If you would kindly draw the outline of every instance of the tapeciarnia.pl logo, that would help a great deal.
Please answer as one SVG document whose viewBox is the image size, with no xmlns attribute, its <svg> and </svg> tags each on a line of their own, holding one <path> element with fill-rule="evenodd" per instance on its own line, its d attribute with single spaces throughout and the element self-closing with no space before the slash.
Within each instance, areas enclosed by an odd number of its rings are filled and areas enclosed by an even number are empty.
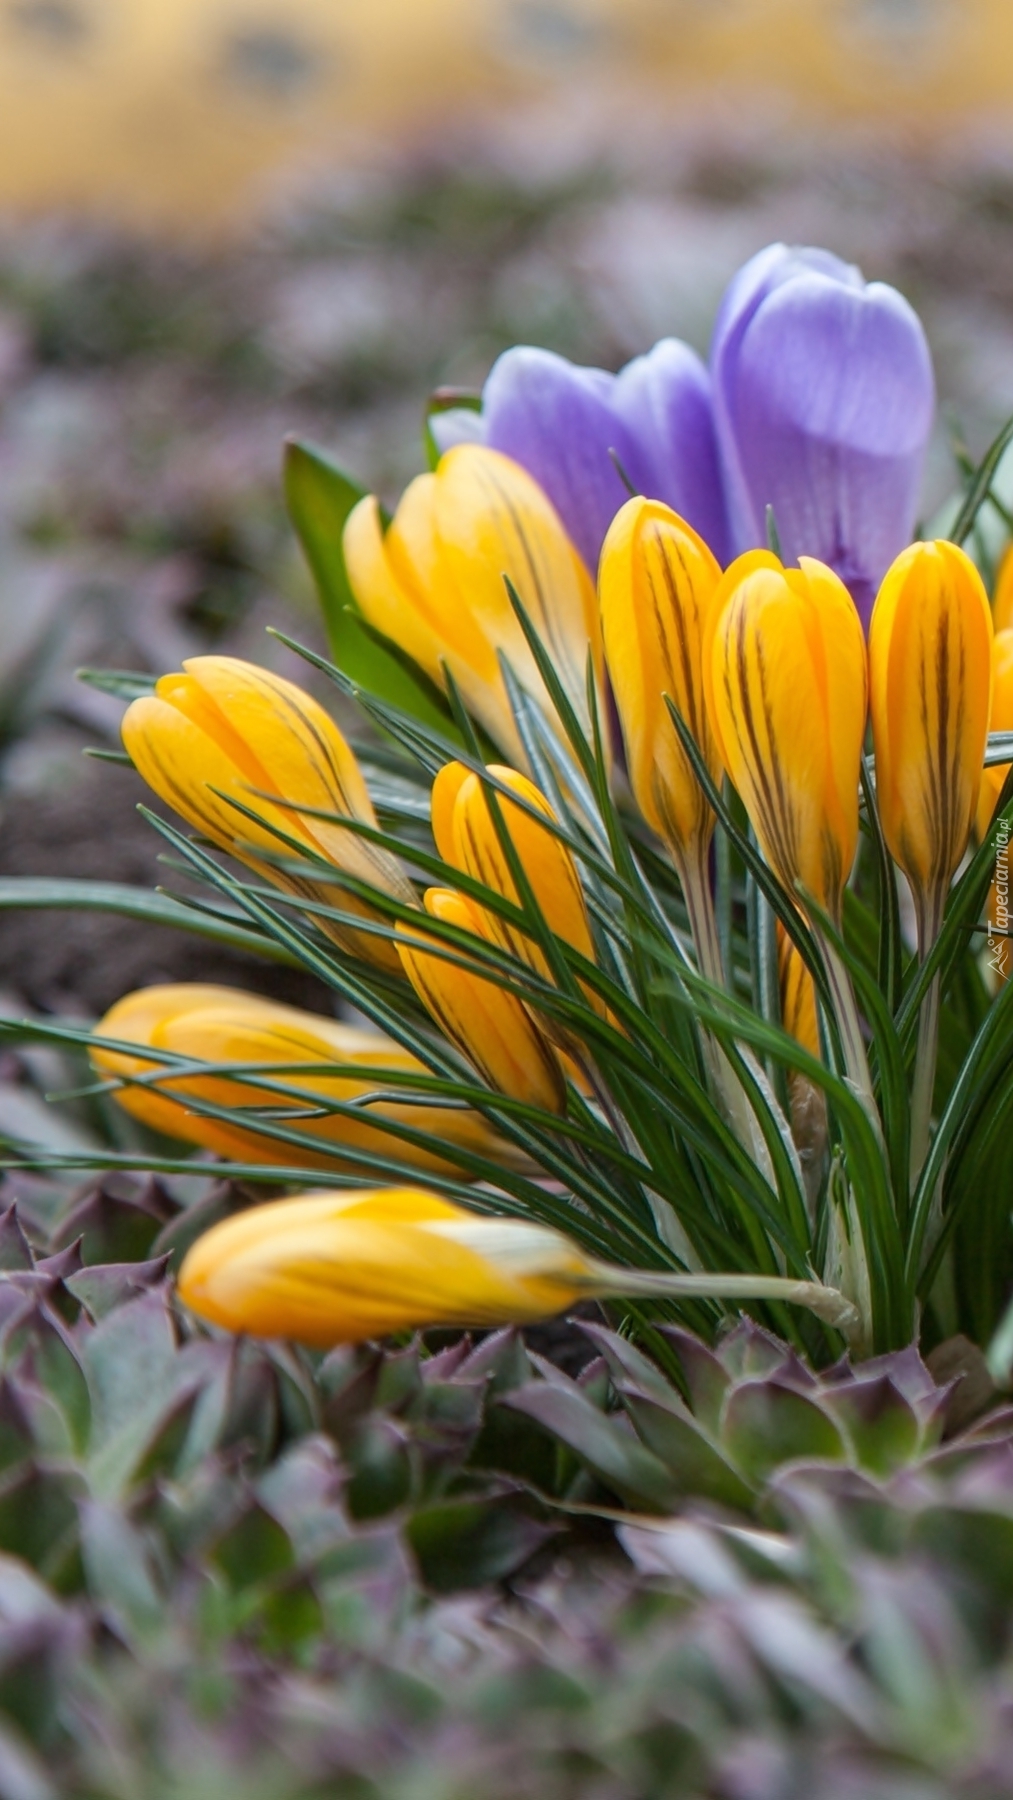
<svg viewBox="0 0 1013 1800">
<path fill-rule="evenodd" d="M 995 855 L 995 872 L 993 888 L 995 918 L 987 920 L 989 966 L 1000 979 L 1005 980 L 1008 974 L 1009 942 L 1009 847 L 1010 825 L 1003 820 L 997 829 Z"/>
</svg>

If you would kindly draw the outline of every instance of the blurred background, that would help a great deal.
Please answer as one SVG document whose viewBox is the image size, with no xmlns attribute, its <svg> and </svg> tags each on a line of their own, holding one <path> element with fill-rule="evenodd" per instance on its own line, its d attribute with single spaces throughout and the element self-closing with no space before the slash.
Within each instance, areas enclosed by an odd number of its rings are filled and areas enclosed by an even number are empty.
<svg viewBox="0 0 1013 1800">
<path fill-rule="evenodd" d="M 79 663 L 162 669 L 212 647 L 306 672 L 264 633 L 272 622 L 319 642 L 311 594 L 280 505 L 279 454 L 286 431 L 311 436 L 391 500 L 422 464 L 421 407 L 435 384 L 479 385 L 500 348 L 527 340 L 612 368 L 670 332 L 706 351 L 716 300 L 738 264 L 773 239 L 822 244 L 901 288 L 923 315 L 936 357 L 942 408 L 924 499 L 927 513 L 953 488 L 952 437 L 979 451 L 1013 407 L 1013 9 L 1007 0 L 284 0 L 0 0 L 0 874 L 75 874 L 146 883 L 159 878 L 155 835 L 135 817 L 140 785 L 127 770 L 82 759 L 85 744 L 115 745 L 120 707 L 73 680 Z M 202 946 L 93 915 L 2 914 L 0 984 L 4 1005 L 91 1016 L 132 984 L 209 973 Z M 215 958 L 211 974 L 266 986 L 262 972 Z M 21 1065 L 0 1070 L 16 1089 Z"/>
</svg>

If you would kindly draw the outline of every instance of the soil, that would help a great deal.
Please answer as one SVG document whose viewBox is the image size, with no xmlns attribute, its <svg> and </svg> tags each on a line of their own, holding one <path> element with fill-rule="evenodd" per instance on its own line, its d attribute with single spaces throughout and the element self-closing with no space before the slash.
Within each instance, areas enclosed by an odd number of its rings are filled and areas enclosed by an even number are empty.
<svg viewBox="0 0 1013 1800">
<path fill-rule="evenodd" d="M 160 928 L 93 911 L 5 911 L 0 936 L 0 987 L 18 995 L 34 1010 L 51 1013 L 98 1016 L 129 990 L 159 982 L 205 981 L 229 984 L 319 1012 L 333 1012 L 333 995 L 308 973 L 279 966 L 168 928 Z M 164 846 L 153 827 L 137 813 L 139 802 L 158 811 L 150 792 L 132 770 L 104 762 L 85 762 L 79 777 L 59 789 L 8 796 L 0 832 L 0 876 L 68 877 L 126 883 L 145 888 L 161 884 L 182 892 L 189 884 L 158 862 Z"/>
</svg>

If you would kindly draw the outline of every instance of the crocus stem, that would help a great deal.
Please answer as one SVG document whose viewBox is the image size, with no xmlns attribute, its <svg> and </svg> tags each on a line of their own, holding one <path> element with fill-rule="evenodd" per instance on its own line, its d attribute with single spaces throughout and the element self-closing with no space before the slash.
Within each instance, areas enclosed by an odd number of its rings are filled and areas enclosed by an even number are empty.
<svg viewBox="0 0 1013 1800">
<path fill-rule="evenodd" d="M 880 1124 L 857 1006 L 849 974 L 834 947 L 817 930 L 839 1029 L 847 1076 L 857 1090 L 870 1117 L 880 1130 Z"/>
<path fill-rule="evenodd" d="M 937 1057 L 940 1002 L 940 989 L 938 975 L 930 984 L 921 1006 L 911 1106 L 910 1163 L 911 1189 L 915 1188 L 928 1152 Z M 916 899 L 919 959 L 924 961 L 938 935 L 942 918 L 942 894 L 937 893 Z"/>
<path fill-rule="evenodd" d="M 646 1185 L 643 1190 L 649 1204 L 659 1238 L 689 1270 L 699 1270 L 702 1266 L 701 1261 L 672 1204 Z M 572 1049 L 571 1054 L 578 1063 L 613 1131 L 626 1152 L 637 1159 L 642 1159 L 643 1152 L 621 1111 L 617 1107 L 608 1088 L 592 1060 L 586 1056 L 578 1057 Z"/>
<path fill-rule="evenodd" d="M 716 914 L 707 871 L 705 847 L 696 845 L 676 858 L 700 973 L 719 989 L 725 987 L 725 974 Z M 705 1034 L 704 1043 L 711 1077 L 722 1099 L 730 1123 L 739 1141 L 755 1159 L 767 1180 L 774 1186 L 773 1169 L 769 1153 L 747 1095 L 720 1045 Z"/>
<path fill-rule="evenodd" d="M 616 1297 L 638 1295 L 689 1299 L 774 1300 L 805 1306 L 824 1322 L 841 1331 L 849 1343 L 861 1341 L 863 1333 L 858 1308 L 838 1290 L 814 1281 L 799 1280 L 789 1277 L 707 1273 L 666 1275 L 643 1271 L 625 1271 L 598 1264 L 596 1269 L 611 1286 L 601 1291 L 603 1298 L 609 1293 Z"/>
</svg>

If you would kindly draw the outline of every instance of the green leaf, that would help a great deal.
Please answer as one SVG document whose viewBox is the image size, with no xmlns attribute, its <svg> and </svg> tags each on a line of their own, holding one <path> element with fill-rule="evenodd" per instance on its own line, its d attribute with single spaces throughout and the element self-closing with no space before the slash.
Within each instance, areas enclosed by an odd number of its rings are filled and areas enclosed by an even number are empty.
<svg viewBox="0 0 1013 1800">
<path fill-rule="evenodd" d="M 672 1511 L 680 1495 L 679 1486 L 660 1459 L 632 1436 L 617 1419 L 602 1413 L 588 1400 L 577 1384 L 560 1382 L 536 1381 L 504 1397 L 502 1404 L 533 1419 L 573 1450 L 606 1486 L 632 1504 L 663 1512 Z"/>
<path fill-rule="evenodd" d="M 0 877 L 0 910 L 24 908 L 80 912 L 86 910 L 115 913 L 147 924 L 168 925 L 274 961 L 292 964 L 296 959 L 265 934 L 248 929 L 238 918 L 234 923 L 225 916 L 187 906 L 165 894 L 123 884 L 87 880 L 22 877 Z"/>
<path fill-rule="evenodd" d="M 321 448 L 291 439 L 286 444 L 283 476 L 288 510 L 316 584 L 333 658 L 339 669 L 357 685 L 411 717 L 446 731 L 450 719 L 432 684 L 401 652 L 365 624 L 349 581 L 342 545 L 343 528 L 352 510 L 368 491 L 342 471 Z"/>
<path fill-rule="evenodd" d="M 730 1396 L 725 1414 L 723 1441 L 734 1462 L 750 1480 L 762 1481 L 783 1463 L 793 1459 L 845 1461 L 846 1447 L 841 1432 L 825 1411 L 797 1390 L 773 1380 L 743 1383 Z"/>
<path fill-rule="evenodd" d="M 553 1529 L 540 1524 L 500 1496 L 488 1502 L 457 1501 L 441 1503 L 415 1511 L 406 1527 L 406 1535 L 427 1586 L 440 1593 L 480 1587 L 511 1575 L 553 1535 Z"/>
<path fill-rule="evenodd" d="M 647 1446 L 671 1472 L 684 1496 L 696 1496 L 747 1511 L 752 1509 L 754 1497 L 750 1487 L 707 1438 L 689 1413 L 676 1410 L 679 1403 L 673 1392 L 667 1404 L 621 1386 L 619 1392 L 639 1435 Z"/>
</svg>

